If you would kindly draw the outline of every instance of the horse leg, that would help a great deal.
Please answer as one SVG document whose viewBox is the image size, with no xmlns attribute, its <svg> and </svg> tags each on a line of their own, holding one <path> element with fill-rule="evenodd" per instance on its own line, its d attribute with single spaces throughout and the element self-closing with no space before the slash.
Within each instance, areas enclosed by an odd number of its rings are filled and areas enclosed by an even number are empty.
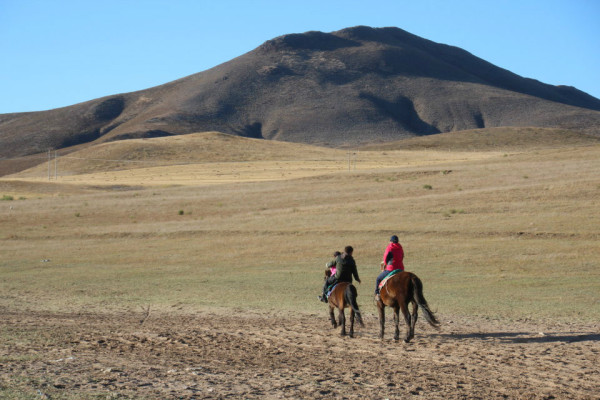
<svg viewBox="0 0 600 400">
<path fill-rule="evenodd" d="M 404 340 L 407 344 L 411 339 L 412 337 L 411 335 L 412 327 L 411 316 L 408 310 L 408 304 L 406 303 L 401 303 L 400 306 L 407 326 L 406 331 L 406 336 Z M 399 331 L 397 327 L 397 334 L 399 338 Z M 395 339 L 398 340 L 398 338 Z"/>
<path fill-rule="evenodd" d="M 408 339 L 409 340 L 411 340 L 414 336 L 415 327 L 418 317 L 418 305 L 417 303 L 413 301 L 412 306 L 412 316 L 410 326 L 410 335 Z"/>
<path fill-rule="evenodd" d="M 394 308 L 394 312 L 393 319 L 395 327 L 394 340 L 397 341 L 399 340 L 399 314 L 400 308 L 399 306 L 395 306 Z"/>
<path fill-rule="evenodd" d="M 384 334 L 385 316 L 385 307 L 382 302 L 378 302 L 377 306 L 378 308 L 379 317 L 380 325 L 380 331 L 379 338 L 382 339 L 384 338 Z"/>
<path fill-rule="evenodd" d="M 353 309 L 354 308 L 350 308 L 350 324 L 349 335 L 352 339 L 354 336 L 354 327 L 355 313 Z"/>
<path fill-rule="evenodd" d="M 341 336 L 345 336 L 346 335 L 345 316 L 344 310 L 342 307 L 339 311 L 339 313 L 340 325 L 342 326 L 341 331 Z"/>
<path fill-rule="evenodd" d="M 330 316 L 330 320 L 333 326 L 333 328 L 337 328 L 337 324 L 334 313 L 334 308 L 330 306 L 329 309 Z"/>
</svg>

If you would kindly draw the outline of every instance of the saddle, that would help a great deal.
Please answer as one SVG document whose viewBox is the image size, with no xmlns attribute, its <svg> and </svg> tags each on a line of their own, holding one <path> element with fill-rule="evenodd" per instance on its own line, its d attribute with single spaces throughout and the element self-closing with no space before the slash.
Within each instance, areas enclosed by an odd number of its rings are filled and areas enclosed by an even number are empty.
<svg viewBox="0 0 600 400">
<path fill-rule="evenodd" d="M 390 271 L 390 272 L 380 283 L 378 287 L 378 289 L 381 289 L 391 277 L 398 273 L 403 272 L 402 270 L 398 269 Z"/>
</svg>

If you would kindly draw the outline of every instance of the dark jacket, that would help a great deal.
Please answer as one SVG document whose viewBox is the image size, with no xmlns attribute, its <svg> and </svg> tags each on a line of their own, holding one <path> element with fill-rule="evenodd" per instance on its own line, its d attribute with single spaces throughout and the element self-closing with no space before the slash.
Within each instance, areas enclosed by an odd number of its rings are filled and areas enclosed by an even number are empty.
<svg viewBox="0 0 600 400">
<path fill-rule="evenodd" d="M 356 280 L 361 280 L 359 278 L 355 261 L 351 255 L 344 253 L 336 258 L 336 273 L 335 277 L 338 282 L 348 282 L 352 283 L 352 279 L 353 275 Z"/>
</svg>

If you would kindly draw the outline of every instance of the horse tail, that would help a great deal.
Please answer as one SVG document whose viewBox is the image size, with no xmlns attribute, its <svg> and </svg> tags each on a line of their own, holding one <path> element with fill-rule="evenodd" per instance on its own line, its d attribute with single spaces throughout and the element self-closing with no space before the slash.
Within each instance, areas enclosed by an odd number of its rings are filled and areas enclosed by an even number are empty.
<svg viewBox="0 0 600 400">
<path fill-rule="evenodd" d="M 432 327 L 439 329 L 440 323 L 435 316 L 431 310 L 423 294 L 423 286 L 421 281 L 416 275 L 412 275 L 412 280 L 414 287 L 414 292 L 413 296 L 414 300 L 422 310 L 425 318 Z"/>
<path fill-rule="evenodd" d="M 354 285 L 351 284 L 346 287 L 345 293 L 345 297 L 346 303 L 350 305 L 355 314 L 356 317 L 359 324 L 364 327 L 364 325 L 360 311 L 356 300 L 357 296 L 357 291 Z"/>
</svg>

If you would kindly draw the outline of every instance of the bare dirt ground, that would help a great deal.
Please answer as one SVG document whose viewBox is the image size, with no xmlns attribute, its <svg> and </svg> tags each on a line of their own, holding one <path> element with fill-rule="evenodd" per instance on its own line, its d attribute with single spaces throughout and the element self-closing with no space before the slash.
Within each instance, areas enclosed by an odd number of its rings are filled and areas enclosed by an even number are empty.
<svg viewBox="0 0 600 400">
<path fill-rule="evenodd" d="M 366 326 L 357 328 L 354 338 L 342 337 L 329 324 L 325 307 L 322 314 L 275 315 L 264 312 L 200 312 L 185 314 L 150 312 L 146 319 L 140 309 L 133 313 L 84 314 L 14 313 L 0 310 L 0 386 L 4 393 L 18 394 L 22 398 L 133 398 L 156 399 L 252 398 L 443 399 L 597 399 L 600 392 L 600 325 L 583 323 L 559 324 L 524 321 L 510 322 L 443 315 L 442 329 L 438 332 L 419 319 L 414 342 L 393 342 L 391 320 L 384 341 L 377 338 L 378 322 L 367 305 L 362 307 Z"/>
</svg>

